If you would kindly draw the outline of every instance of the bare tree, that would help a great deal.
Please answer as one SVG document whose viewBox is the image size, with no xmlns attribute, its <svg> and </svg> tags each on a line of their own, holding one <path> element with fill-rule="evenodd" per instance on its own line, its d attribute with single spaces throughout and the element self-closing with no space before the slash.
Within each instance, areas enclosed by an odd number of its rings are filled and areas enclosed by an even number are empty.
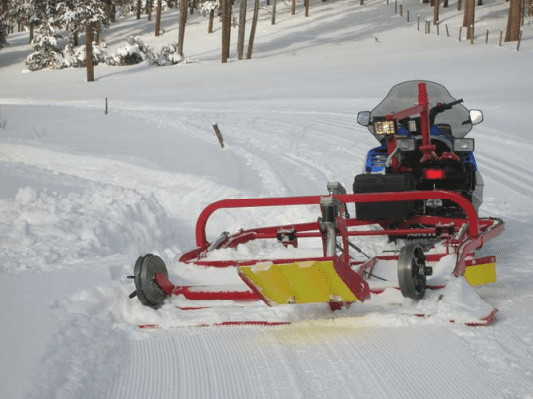
<svg viewBox="0 0 533 399">
<path fill-rule="evenodd" d="M 510 3 L 508 17 L 505 39 L 506 42 L 513 41 L 518 41 L 519 39 L 522 13 L 521 0 L 511 0 Z"/>
</svg>

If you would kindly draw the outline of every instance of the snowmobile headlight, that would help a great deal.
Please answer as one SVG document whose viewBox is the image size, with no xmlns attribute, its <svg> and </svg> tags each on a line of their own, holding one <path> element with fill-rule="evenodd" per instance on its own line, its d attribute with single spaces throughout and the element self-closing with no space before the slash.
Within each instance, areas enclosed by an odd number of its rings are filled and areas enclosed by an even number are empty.
<svg viewBox="0 0 533 399">
<path fill-rule="evenodd" d="M 395 122 L 394 120 L 386 121 L 378 121 L 374 122 L 374 134 L 377 135 L 394 135 L 395 133 Z"/>
<path fill-rule="evenodd" d="M 474 150 L 474 139 L 468 139 L 462 138 L 464 139 L 455 139 L 454 142 L 454 151 L 457 152 L 473 152 Z"/>
<path fill-rule="evenodd" d="M 403 139 L 397 138 L 396 143 L 396 147 L 400 149 L 400 150 L 404 152 L 412 151 L 416 150 L 415 139 L 409 139 L 401 138 Z"/>
</svg>

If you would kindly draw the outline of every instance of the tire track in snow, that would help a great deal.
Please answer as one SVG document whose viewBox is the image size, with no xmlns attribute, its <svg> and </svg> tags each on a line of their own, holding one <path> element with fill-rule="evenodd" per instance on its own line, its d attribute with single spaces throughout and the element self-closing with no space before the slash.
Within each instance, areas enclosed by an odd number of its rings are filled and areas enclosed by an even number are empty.
<svg viewBox="0 0 533 399">
<path fill-rule="evenodd" d="M 519 194 L 529 197 L 533 197 L 533 177 L 527 169 L 518 167 L 498 157 L 476 154 L 476 158 L 482 161 L 480 171 L 483 177 L 489 177 L 499 182 Z M 483 171 L 488 171 L 488 174 L 484 174 Z"/>
<path fill-rule="evenodd" d="M 0 159 L 4 162 L 19 163 L 44 169 L 55 173 L 69 175 L 104 184 L 130 189 L 149 196 L 155 196 L 160 203 L 170 215 L 189 220 L 195 220 L 196 216 L 208 202 L 197 199 L 209 198 L 209 193 L 216 192 L 222 197 L 238 197 L 242 191 L 218 184 L 209 179 L 204 179 L 199 185 L 199 177 L 185 174 L 147 168 L 122 161 L 85 155 L 64 153 L 22 144 L 8 143 L 0 143 Z M 182 212 L 181 209 L 188 209 L 188 212 Z"/>
</svg>

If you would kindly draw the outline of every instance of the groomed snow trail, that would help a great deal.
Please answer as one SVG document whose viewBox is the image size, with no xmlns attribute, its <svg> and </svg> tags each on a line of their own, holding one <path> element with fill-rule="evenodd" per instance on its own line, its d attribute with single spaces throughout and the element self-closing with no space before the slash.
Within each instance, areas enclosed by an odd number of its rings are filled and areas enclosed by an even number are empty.
<svg viewBox="0 0 533 399">
<path fill-rule="evenodd" d="M 436 327 L 416 327 L 373 328 L 353 321 L 344 320 L 339 322 L 316 321 L 271 328 L 257 327 L 227 327 L 145 333 L 145 337 L 130 341 L 130 358 L 125 371 L 110 397 L 118 399 L 215 398 L 223 399 L 240 398 L 411 398 L 448 398 L 452 397 L 485 398 L 501 398 L 501 388 L 482 365 L 471 355 L 467 347 L 455 333 L 446 328 Z"/>
<path fill-rule="evenodd" d="M 219 64 L 220 37 L 205 34 L 206 20 L 197 13 L 189 18 L 185 51 L 192 62 L 161 69 L 144 64 L 121 68 L 96 66 L 97 81 L 87 85 L 83 68 L 22 74 L 29 49 L 27 32 L 9 35 L 10 46 L 2 49 L 0 116 L 8 115 L 6 129 L 0 129 L 0 296 L 3 302 L 0 330 L 0 396 L 11 399 L 234 398 L 474 398 L 533 399 L 533 256 L 531 252 L 533 140 L 523 121 L 531 112 L 533 81 L 531 73 L 531 25 L 525 25 L 521 52 L 511 42 L 498 47 L 491 32 L 491 43 L 481 44 L 481 28 L 475 45 L 417 31 L 415 18 L 409 23 L 394 13 L 394 5 L 372 0 L 361 6 L 351 0 L 312 4 L 311 16 L 290 15 L 290 4 L 278 2 L 277 24 L 270 25 L 270 9 L 262 7 L 253 61 Z M 242 308 L 222 310 L 220 306 L 184 315 L 176 309 L 182 298 L 172 298 L 157 312 L 128 297 L 134 285 L 126 276 L 131 273 L 137 256 L 148 252 L 159 254 L 169 263 L 194 246 L 194 222 L 204 206 L 218 199 L 325 194 L 327 180 L 340 180 L 350 192 L 354 174 L 360 173 L 366 152 L 378 143 L 356 120 L 357 111 L 374 108 L 394 84 L 411 79 L 428 79 L 445 85 L 453 96 L 465 98 L 465 107 L 482 109 L 487 119 L 468 136 L 476 139 L 476 158 L 485 182 L 485 200 L 480 213 L 505 218 L 506 232 L 483 248 L 482 254 L 497 255 L 498 283 L 474 289 L 490 306 L 500 309 L 492 326 L 481 329 L 449 323 L 448 312 L 423 319 L 412 317 L 415 309 L 433 310 L 450 305 L 447 297 L 436 303 L 434 292 L 415 304 L 400 299 L 381 307 L 378 298 L 332 314 L 326 306 L 268 308 L 260 302 L 247 308 L 249 317 L 272 316 L 296 322 L 290 326 L 179 328 L 202 319 L 210 323 L 243 315 Z M 317 208 L 295 212 L 264 209 L 241 212 L 217 212 L 207 226 L 209 241 L 225 230 L 317 219 Z M 154 39 L 152 22 L 132 18 L 111 26 L 105 39 L 114 47 L 130 35 L 141 35 L 145 43 L 157 45 L 175 40 L 177 10 L 164 12 L 163 25 L 167 33 Z M 475 11 L 481 26 L 496 32 L 504 27 L 508 3 L 489 0 Z M 211 284 L 231 280 L 226 274 L 169 266 L 172 281 Z M 463 16 L 452 7 L 440 10 L 455 39 Z M 411 0 L 410 14 L 431 19 L 433 9 Z M 162 330 L 140 330 L 137 325 L 161 321 L 169 324 Z M 218 123 L 227 146 L 221 150 L 211 127 Z M 103 115 L 104 99 L 109 98 L 109 114 Z M 376 250 L 382 243 L 363 244 Z"/>
</svg>

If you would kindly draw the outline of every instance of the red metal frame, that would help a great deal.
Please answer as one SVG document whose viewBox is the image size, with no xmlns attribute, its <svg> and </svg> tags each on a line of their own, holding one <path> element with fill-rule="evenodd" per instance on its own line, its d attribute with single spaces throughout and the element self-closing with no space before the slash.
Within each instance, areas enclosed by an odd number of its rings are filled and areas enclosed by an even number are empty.
<svg viewBox="0 0 533 399">
<path fill-rule="evenodd" d="M 267 261 L 276 264 L 292 263 L 304 260 L 332 260 L 340 276 L 355 270 L 360 277 L 364 277 L 366 271 L 370 277 L 376 260 L 398 260 L 398 255 L 380 255 L 366 261 L 357 261 L 350 258 L 348 241 L 348 237 L 382 235 L 405 236 L 417 234 L 431 235 L 439 238 L 446 249 L 443 253 L 427 254 L 426 259 L 430 262 L 437 262 L 444 256 L 451 253 L 457 254 L 457 262 L 454 272 L 454 276 L 462 276 L 474 257 L 474 251 L 481 248 L 483 244 L 503 231 L 503 220 L 491 218 L 480 219 L 471 203 L 459 194 L 448 191 L 436 190 L 434 191 L 390 192 L 386 193 L 331 195 L 342 204 L 353 203 L 409 201 L 431 199 L 445 199 L 453 201 L 463 209 L 467 218 L 446 218 L 427 216 L 415 216 L 398 224 L 396 228 L 391 227 L 392 221 L 347 219 L 344 213 L 345 206 L 340 206 L 340 213 L 336 220 L 337 236 L 343 240 L 343 252 L 340 256 L 328 257 L 324 256 L 311 258 L 231 260 L 204 260 L 210 249 L 210 244 L 206 237 L 206 226 L 210 218 L 217 210 L 226 209 L 277 206 L 295 206 L 319 204 L 321 199 L 327 196 L 288 197 L 251 199 L 227 199 L 215 202 L 205 208 L 198 218 L 196 229 L 196 241 L 199 247 L 183 255 L 179 261 L 203 266 L 224 267 L 247 266 Z M 190 300 L 205 300 L 216 299 L 244 301 L 264 299 L 254 286 L 250 286 L 250 290 L 236 290 L 226 287 L 175 287 L 163 274 L 157 274 L 156 283 L 169 295 L 181 295 Z M 214 249 L 225 248 L 234 248 L 241 244 L 258 239 L 278 239 L 278 231 L 292 231 L 294 238 L 293 243 L 302 238 L 323 237 L 318 221 L 284 226 L 274 226 L 243 230 L 228 236 Z M 358 277 L 351 288 L 361 300 L 367 299 L 369 292 L 368 285 Z M 382 225 L 381 230 L 350 230 L 349 227 L 376 225 Z M 458 233 L 466 223 L 466 228 L 462 237 L 457 237 Z M 354 280 L 352 275 L 342 279 L 348 281 Z"/>
</svg>

